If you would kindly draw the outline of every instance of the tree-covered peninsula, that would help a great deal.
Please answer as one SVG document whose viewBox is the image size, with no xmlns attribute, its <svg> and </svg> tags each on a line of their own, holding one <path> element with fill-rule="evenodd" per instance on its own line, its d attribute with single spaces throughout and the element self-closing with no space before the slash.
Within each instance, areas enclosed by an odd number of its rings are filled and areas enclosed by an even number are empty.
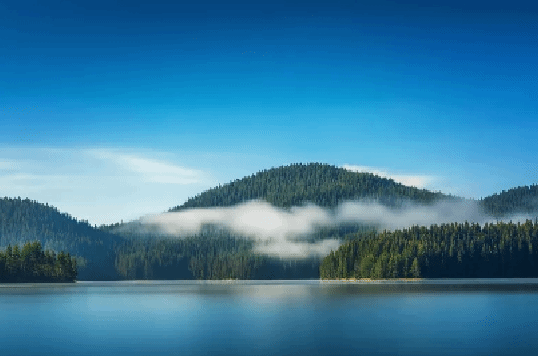
<svg viewBox="0 0 538 356">
<path fill-rule="evenodd" d="M 414 226 L 407 229 L 365 234 L 355 234 L 355 239 L 343 245 L 324 259 L 320 266 L 320 278 L 325 279 L 370 278 L 376 279 L 385 278 L 491 278 L 538 277 L 538 223 L 528 220 L 524 223 L 487 223 L 483 225 L 472 223 L 459 223 L 425 226 Z"/>
<path fill-rule="evenodd" d="M 77 271 L 76 260 L 67 253 L 61 252 L 57 254 L 49 250 L 43 251 L 41 243 L 37 241 L 32 243 L 27 243 L 21 248 L 9 245 L 6 249 L 0 252 L 0 283 L 5 283 L 52 282 L 74 282 L 77 276 Z"/>
</svg>

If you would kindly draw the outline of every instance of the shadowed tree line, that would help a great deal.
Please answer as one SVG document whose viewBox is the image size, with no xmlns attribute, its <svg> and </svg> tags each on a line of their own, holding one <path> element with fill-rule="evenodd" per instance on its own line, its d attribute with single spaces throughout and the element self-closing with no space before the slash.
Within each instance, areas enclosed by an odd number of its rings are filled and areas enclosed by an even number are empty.
<svg viewBox="0 0 538 356">
<path fill-rule="evenodd" d="M 27 243 L 21 248 L 9 245 L 4 251 L 0 251 L 0 283 L 13 282 L 74 282 L 77 276 L 77 271 L 76 260 L 68 254 L 61 252 L 57 254 L 49 250 L 43 251 L 41 243 L 36 241 L 32 243 Z"/>
<path fill-rule="evenodd" d="M 101 280 L 117 279 L 117 274 L 114 268 L 115 248 L 124 240 L 119 236 L 102 231 L 82 220 L 78 220 L 66 213 L 60 213 L 55 207 L 27 199 L 3 197 L 0 201 L 0 248 L 5 248 L 9 245 L 21 245 L 27 242 L 39 241 L 44 249 L 58 252 L 63 251 L 77 258 L 78 274 L 78 279 Z"/>
</svg>

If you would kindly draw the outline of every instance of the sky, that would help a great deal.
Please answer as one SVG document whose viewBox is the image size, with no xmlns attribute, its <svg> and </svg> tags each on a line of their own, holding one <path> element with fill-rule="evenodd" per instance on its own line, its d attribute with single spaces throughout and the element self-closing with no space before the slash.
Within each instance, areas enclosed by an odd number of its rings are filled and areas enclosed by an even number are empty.
<svg viewBox="0 0 538 356">
<path fill-rule="evenodd" d="M 514 187 L 538 183 L 538 6 L 528 1 L 278 1 L 93 1 L 89 2 L 8 0 L 0 2 L 0 196 L 29 198 L 50 205 L 92 224 L 112 223 L 166 210 L 205 190 L 265 169 L 293 163 L 322 162 L 357 171 L 369 171 L 411 185 L 476 199 Z"/>
</svg>

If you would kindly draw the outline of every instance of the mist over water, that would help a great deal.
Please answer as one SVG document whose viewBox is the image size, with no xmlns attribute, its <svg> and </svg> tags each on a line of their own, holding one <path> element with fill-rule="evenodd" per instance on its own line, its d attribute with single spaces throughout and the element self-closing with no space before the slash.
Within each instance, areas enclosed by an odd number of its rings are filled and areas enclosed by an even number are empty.
<svg viewBox="0 0 538 356">
<path fill-rule="evenodd" d="M 142 233 L 153 232 L 173 238 L 182 238 L 201 234 L 204 225 L 215 225 L 228 230 L 231 234 L 252 239 L 256 242 L 255 252 L 272 256 L 301 258 L 302 257 L 323 256 L 338 248 L 342 241 L 326 236 L 320 236 L 321 240 L 312 241 L 311 235 L 323 228 L 337 227 L 346 224 L 362 224 L 376 227 L 381 231 L 407 228 L 414 225 L 429 226 L 433 224 L 470 222 L 482 224 L 498 220 L 486 214 L 478 202 L 472 200 L 440 201 L 428 206 L 407 201 L 399 208 L 388 207 L 373 201 L 349 201 L 341 204 L 335 209 L 322 208 L 311 204 L 287 209 L 279 208 L 261 200 L 254 200 L 231 207 L 196 208 L 183 211 L 144 216 L 138 222 L 138 228 Z M 504 220 L 523 221 L 534 218 L 530 216 L 515 216 Z"/>
</svg>

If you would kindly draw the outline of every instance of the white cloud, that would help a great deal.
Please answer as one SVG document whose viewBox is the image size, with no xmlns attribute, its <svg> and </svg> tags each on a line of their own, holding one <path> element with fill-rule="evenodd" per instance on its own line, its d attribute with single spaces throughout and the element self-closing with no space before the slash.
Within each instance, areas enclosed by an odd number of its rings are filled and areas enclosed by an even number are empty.
<svg viewBox="0 0 538 356">
<path fill-rule="evenodd" d="M 341 241 L 334 239 L 326 239 L 328 240 L 318 241 L 314 243 L 284 241 L 265 243 L 267 244 L 258 243 L 253 250 L 257 253 L 263 254 L 275 257 L 286 258 L 302 258 L 314 256 L 321 257 L 327 256 L 332 251 L 336 251 L 341 244 Z"/>
<path fill-rule="evenodd" d="M 282 257 L 292 257 L 323 256 L 338 248 L 340 242 L 336 240 L 319 241 L 314 243 L 310 242 L 300 241 L 301 237 L 314 232 L 317 227 L 330 225 L 336 222 L 334 216 L 327 210 L 313 205 L 300 207 L 295 207 L 288 211 L 275 207 L 264 201 L 253 200 L 249 202 L 231 207 L 189 209 L 185 211 L 144 216 L 139 220 L 142 225 L 141 231 L 159 231 L 173 237 L 180 237 L 199 234 L 204 224 L 211 224 L 222 226 L 239 235 L 254 239 L 256 243 L 255 250 L 259 253 Z"/>
<path fill-rule="evenodd" d="M 113 161 L 120 166 L 129 171 L 141 175 L 146 182 L 150 182 L 166 184 L 188 184 L 201 183 L 204 179 L 202 170 L 189 169 L 167 162 L 138 156 L 105 149 L 93 149 L 85 152 L 96 158 L 100 159 Z"/>
<path fill-rule="evenodd" d="M 418 175 L 416 174 L 412 175 L 392 174 L 385 170 L 373 167 L 356 165 L 345 164 L 341 167 L 350 171 L 372 173 L 381 177 L 392 179 L 396 182 L 409 186 L 412 186 L 423 189 L 433 189 L 433 185 L 440 182 L 441 179 L 439 177 L 431 175 Z"/>
<path fill-rule="evenodd" d="M 400 209 L 390 208 L 371 201 L 351 201 L 341 204 L 337 208 L 332 210 L 312 205 L 297 207 L 287 210 L 275 207 L 264 201 L 253 200 L 233 207 L 197 208 L 177 212 L 146 216 L 139 220 L 140 225 L 132 225 L 141 232 L 160 232 L 172 238 L 179 238 L 199 234 L 205 224 L 212 224 L 225 228 L 234 234 L 255 240 L 255 249 L 258 253 L 282 257 L 301 257 L 325 255 L 339 247 L 340 241 L 333 239 L 312 242 L 308 234 L 318 231 L 318 227 L 333 227 L 341 224 L 356 223 L 376 226 L 381 230 L 385 229 L 390 230 L 406 228 L 414 225 L 425 226 L 437 224 L 469 221 L 479 223 L 494 222 L 493 218 L 485 214 L 477 201 L 440 201 L 431 205 L 424 205 L 408 202 Z M 522 221 L 530 217 L 518 216 L 510 219 Z"/>
<path fill-rule="evenodd" d="M 161 227 L 165 233 L 172 235 L 198 234 L 203 224 L 214 224 L 226 226 L 236 233 L 247 236 L 253 235 L 265 241 L 276 240 L 283 241 L 290 236 L 298 236 L 312 232 L 315 226 L 328 224 L 333 220 L 326 210 L 316 206 L 295 207 L 288 211 L 277 208 L 264 201 L 253 200 L 247 203 L 231 207 L 213 208 L 197 208 L 179 212 L 145 216 L 140 219 L 141 223 L 148 225 L 156 225 Z"/>
<path fill-rule="evenodd" d="M 420 175 L 390 175 L 390 178 L 405 185 L 409 186 L 413 186 L 419 188 L 427 188 L 431 186 L 436 180 L 436 178 L 432 176 Z"/>
</svg>

